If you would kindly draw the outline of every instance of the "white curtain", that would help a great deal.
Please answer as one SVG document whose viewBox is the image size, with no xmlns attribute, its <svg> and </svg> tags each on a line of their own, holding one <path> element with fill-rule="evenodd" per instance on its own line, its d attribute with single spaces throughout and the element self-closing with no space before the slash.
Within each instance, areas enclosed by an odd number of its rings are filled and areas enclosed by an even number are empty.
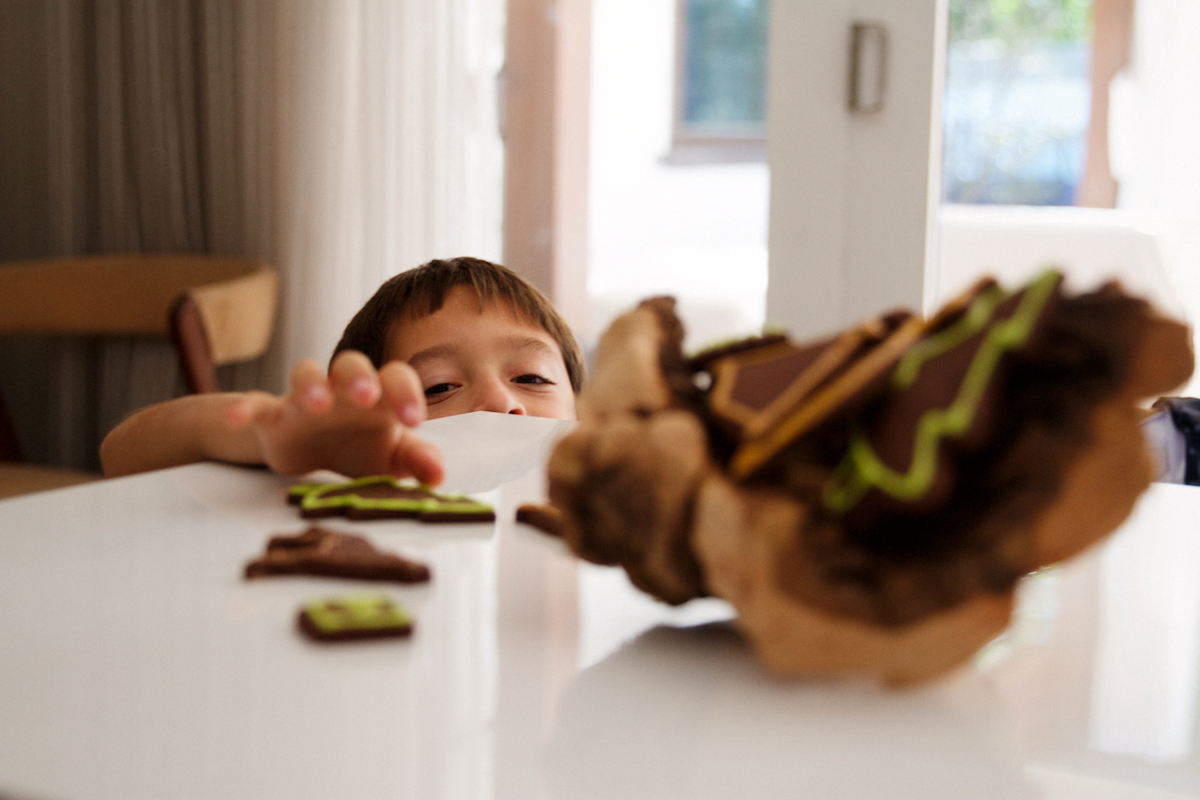
<svg viewBox="0 0 1200 800">
<path fill-rule="evenodd" d="M 277 253 L 286 275 L 279 363 L 285 366 L 306 355 L 325 361 L 350 316 L 386 277 L 436 257 L 467 255 L 496 259 L 500 254 L 502 159 L 497 120 L 496 77 L 502 61 L 503 0 L 318 0 L 277 5 L 280 40 L 280 228 Z"/>
<path fill-rule="evenodd" d="M 283 274 L 281 313 L 275 344 L 262 365 L 224 370 L 227 387 L 282 390 L 290 364 L 305 356 L 325 360 L 347 320 L 385 277 L 434 257 L 465 255 L 499 257 L 503 156 L 497 124 L 496 78 L 502 59 L 504 0 L 6 0 L 3 22 L 22 27 L 3 36 L 23 46 L 0 63 L 7 70 L 15 63 L 39 76 L 35 90 L 6 93 L 4 115 L 25 113 L 37 132 L 27 153 L 5 152 L 5 158 L 33 157 L 38 168 L 17 170 L 30 186 L 8 186 L 9 197 L 44 199 L 36 214 L 0 202 L 0 225 L 19 219 L 39 230 L 0 231 L 0 260 L 91 252 L 186 251 L 253 256 L 275 263 Z M 128 411 L 182 391 L 172 355 L 165 343 L 133 340 L 113 343 L 39 342 L 0 356 L 5 393 L 32 460 L 95 469 L 98 442 Z M 22 380 L 40 368 L 47 380 Z"/>
</svg>

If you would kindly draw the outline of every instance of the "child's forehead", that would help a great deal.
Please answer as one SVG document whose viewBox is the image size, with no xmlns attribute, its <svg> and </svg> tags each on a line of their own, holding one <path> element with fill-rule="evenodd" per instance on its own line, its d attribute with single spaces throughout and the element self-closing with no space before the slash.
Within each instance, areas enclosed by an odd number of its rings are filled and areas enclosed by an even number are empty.
<svg viewBox="0 0 1200 800">
<path fill-rule="evenodd" d="M 385 355 L 389 359 L 397 357 L 398 351 L 404 350 L 407 343 L 428 333 L 452 331 L 465 333 L 475 325 L 486 324 L 487 320 L 499 317 L 545 336 L 559 348 L 552 334 L 508 299 L 500 296 L 484 297 L 469 285 L 457 285 L 446 291 L 441 306 L 424 313 L 410 309 L 395 316 L 391 321 L 387 335 L 387 346 Z"/>
<path fill-rule="evenodd" d="M 469 284 L 458 284 L 445 291 L 437 308 L 432 307 L 435 300 L 431 298 L 428 305 L 415 304 L 404 310 L 393 320 L 393 326 L 400 322 L 411 330 L 435 324 L 437 320 L 448 317 L 454 317 L 469 325 L 472 319 L 492 315 L 501 315 L 533 328 L 542 329 L 540 324 L 511 300 L 499 295 L 485 296 Z"/>
</svg>

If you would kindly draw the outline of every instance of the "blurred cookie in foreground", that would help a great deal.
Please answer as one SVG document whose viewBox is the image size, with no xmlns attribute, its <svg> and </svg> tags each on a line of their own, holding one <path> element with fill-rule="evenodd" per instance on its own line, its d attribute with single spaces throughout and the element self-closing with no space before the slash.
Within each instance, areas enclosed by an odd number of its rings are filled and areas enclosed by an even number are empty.
<svg viewBox="0 0 1200 800">
<path fill-rule="evenodd" d="M 602 338 L 594 378 L 581 397 L 581 423 L 557 445 L 547 468 L 550 502 L 562 512 L 562 538 L 581 558 L 624 567 L 634 585 L 672 604 L 712 594 L 732 602 L 749 643 L 771 671 L 787 676 L 873 675 L 896 685 L 926 680 L 961 664 L 1008 625 L 1016 583 L 1027 573 L 1080 552 L 1120 525 L 1154 474 L 1140 430 L 1144 404 L 1186 382 L 1193 368 L 1189 331 L 1113 283 L 1077 295 L 1066 291 L 1061 273 L 1051 269 L 1014 291 L 985 278 L 926 320 L 899 309 L 813 343 L 757 338 L 687 360 L 679 350 L 678 322 L 662 297 L 633 311 Z M 634 375 L 647 376 L 648 389 L 630 385 Z M 655 398 L 630 404 L 625 397 Z"/>
<path fill-rule="evenodd" d="M 562 513 L 553 506 L 546 504 L 530 504 L 521 504 L 517 509 L 515 517 L 516 521 L 533 527 L 551 536 L 559 537 L 562 533 Z"/>
</svg>

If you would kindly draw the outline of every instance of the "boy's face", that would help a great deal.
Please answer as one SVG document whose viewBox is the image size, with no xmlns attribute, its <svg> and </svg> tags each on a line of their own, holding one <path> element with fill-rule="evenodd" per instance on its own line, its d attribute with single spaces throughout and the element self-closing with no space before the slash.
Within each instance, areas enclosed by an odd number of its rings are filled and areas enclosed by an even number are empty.
<svg viewBox="0 0 1200 800">
<path fill-rule="evenodd" d="M 547 332 L 514 315 L 505 302 L 494 302 L 480 310 L 478 297 L 469 286 L 457 286 L 448 291 L 440 310 L 419 319 L 401 318 L 392 323 L 388 336 L 387 359 L 408 362 L 421 378 L 430 419 L 482 410 L 563 419 L 575 419 L 575 398 L 558 344 Z"/>
</svg>

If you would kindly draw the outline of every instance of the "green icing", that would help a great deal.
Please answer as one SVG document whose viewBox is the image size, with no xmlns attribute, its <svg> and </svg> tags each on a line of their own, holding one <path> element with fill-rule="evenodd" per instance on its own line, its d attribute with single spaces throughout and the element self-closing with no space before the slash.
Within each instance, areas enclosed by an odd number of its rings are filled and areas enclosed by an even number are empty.
<svg viewBox="0 0 1200 800">
<path fill-rule="evenodd" d="M 368 630 L 398 627 L 403 628 L 411 626 L 411 618 L 406 611 L 383 594 L 366 594 L 323 599 L 310 602 L 305 607 L 305 612 L 312 623 L 320 630 L 329 633 L 351 630 Z"/>
<path fill-rule="evenodd" d="M 938 446 L 941 439 L 961 435 L 968 430 L 999 361 L 1005 352 L 1021 346 L 1028 338 L 1060 278 L 1058 271 L 1048 270 L 1028 286 L 1014 314 L 1004 321 L 992 322 L 995 311 L 1007 296 L 997 287 L 991 287 L 979 295 L 960 319 L 946 329 L 913 346 L 901 360 L 892 376 L 892 387 L 897 391 L 911 385 L 926 362 L 960 344 L 984 328 L 988 330 L 965 375 L 955 398 L 947 408 L 924 412 L 917 425 L 909 471 L 901 473 L 885 465 L 873 450 L 864 428 L 859 424 L 852 432 L 848 450 L 825 489 L 825 506 L 834 513 L 847 513 L 873 487 L 899 500 L 915 500 L 928 491 L 935 477 L 938 460 Z"/>
<path fill-rule="evenodd" d="M 382 475 L 362 477 L 351 481 L 297 484 L 289 488 L 289 495 L 302 497 L 300 507 L 305 510 L 348 507 L 369 508 L 412 513 L 433 512 L 476 513 L 493 511 L 491 506 L 474 500 L 466 495 L 447 495 L 434 493 L 428 485 L 415 483 L 403 485 L 392 476 Z M 326 497 L 329 492 L 368 486 L 383 484 L 400 489 L 417 489 L 429 493 L 429 497 L 411 498 L 365 498 L 350 492 Z"/>
<path fill-rule="evenodd" d="M 382 484 L 399 488 L 399 482 L 391 476 L 367 476 L 350 481 L 311 485 L 308 491 L 304 492 L 300 507 L 305 510 L 328 508 L 350 507 L 363 502 L 364 498 L 348 493 L 326 496 L 330 492 Z M 426 498 L 418 499 L 397 499 L 397 504 L 389 507 L 395 510 L 406 510 L 419 511 Z M 384 501 L 374 498 L 372 505 L 377 506 Z"/>
<path fill-rule="evenodd" d="M 997 309 L 1008 297 L 999 286 L 993 284 L 982 291 L 974 300 L 963 316 L 952 325 L 935 336 L 931 336 L 916 343 L 902 357 L 891 377 L 891 384 L 897 390 L 908 387 L 916 380 L 923 365 L 934 358 L 955 348 L 988 325 Z"/>
<path fill-rule="evenodd" d="M 334 484 L 312 483 L 303 483 L 299 484 L 295 484 L 289 487 L 288 492 L 289 497 L 302 497 L 311 492 L 326 487 L 331 486 Z"/>
<path fill-rule="evenodd" d="M 411 510 L 423 513 L 455 513 L 470 514 L 494 511 L 491 506 L 483 503 L 470 500 L 466 498 L 448 497 L 444 497 L 432 498 L 416 501 L 397 499 L 363 499 L 353 504 L 362 507 L 389 510 Z"/>
</svg>

